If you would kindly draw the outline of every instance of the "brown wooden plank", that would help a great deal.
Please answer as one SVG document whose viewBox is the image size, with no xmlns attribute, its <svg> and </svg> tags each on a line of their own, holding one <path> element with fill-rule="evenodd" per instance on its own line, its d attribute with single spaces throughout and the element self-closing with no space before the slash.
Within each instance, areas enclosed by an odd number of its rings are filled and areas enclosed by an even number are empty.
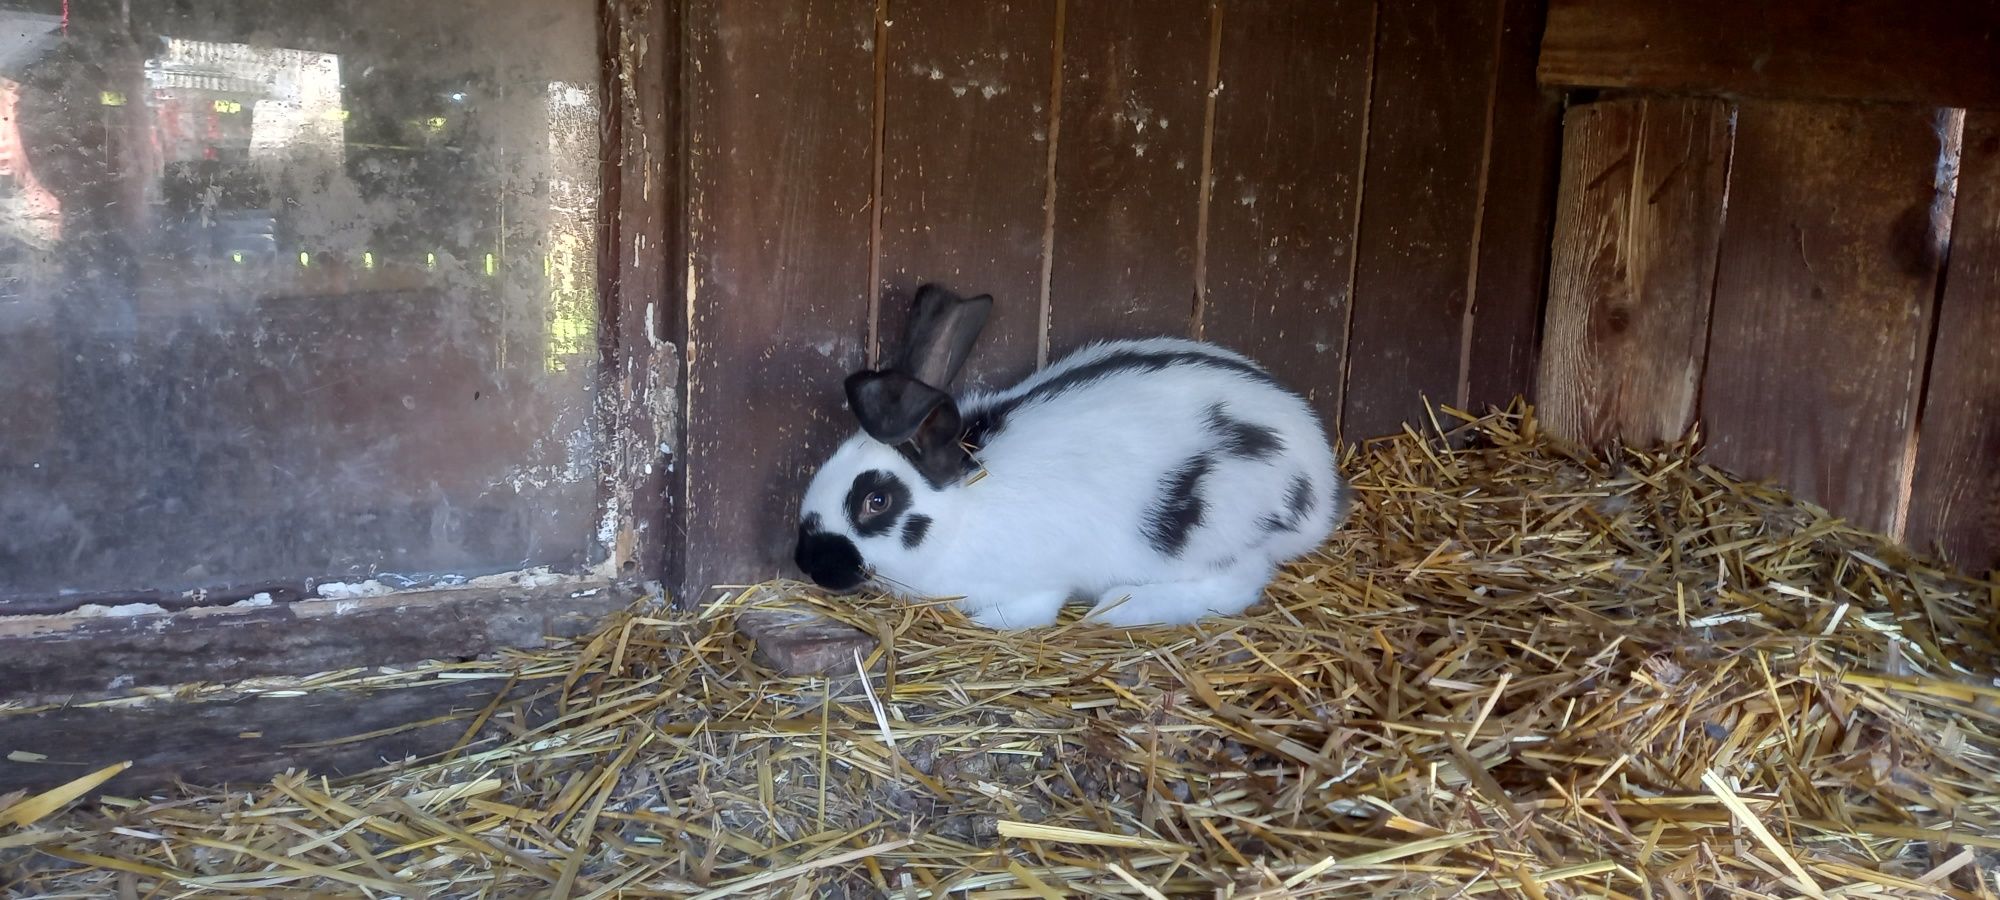
<svg viewBox="0 0 2000 900">
<path fill-rule="evenodd" d="M 600 583 L 506 590 L 473 588 L 419 592 L 354 600 L 314 600 L 243 609 L 211 608 L 137 618 L 19 617 L 0 619 L 0 699 L 62 694 L 116 692 L 135 687 L 231 681 L 258 676 L 308 673 L 436 659 L 470 658 L 508 648 L 539 648 L 547 639 L 585 635 L 637 599 L 632 593 Z"/>
<path fill-rule="evenodd" d="M 686 458 L 683 467 L 687 555 L 684 591 L 697 592 L 711 585 L 757 581 L 789 571 L 799 493 L 823 457 L 856 427 L 842 409 L 841 381 L 866 362 L 868 333 L 875 31 L 873 0 L 806 0 L 774 6 L 697 0 L 689 5 L 689 229 L 691 278 Z"/>
<path fill-rule="evenodd" d="M 599 342 L 604 361 L 600 391 L 613 402 L 599 404 L 603 445 L 600 502 L 612 525 L 605 551 L 615 571 L 630 577 L 667 581 L 679 574 L 683 545 L 671 524 L 674 505 L 669 479 L 671 448 L 676 447 L 683 367 L 679 348 L 685 339 L 684 294 L 682 257 L 678 126 L 680 115 L 678 28 L 679 4 L 662 0 L 615 0 L 606 5 L 603 16 L 608 63 L 602 88 L 606 103 L 607 140 L 603 171 L 608 249 L 617 262 L 599 278 L 604 310 Z"/>
<path fill-rule="evenodd" d="M 1460 389 L 1461 353 L 1485 148 L 1498 22 L 1498 0 L 1467 4 L 1407 2 L 1381 3 L 1377 25 L 1377 48 L 1347 365 L 1349 371 L 1342 424 L 1344 438 L 1358 440 L 1394 432 L 1405 422 L 1424 422 L 1423 402 L 1456 403 Z"/>
<path fill-rule="evenodd" d="M 1746 476 L 1771 479 L 1864 526 L 1892 532 L 1907 479 L 1910 446 L 1945 228 L 1941 213 L 1950 209 L 1934 185 L 1941 153 L 1942 113 L 1917 108 L 1754 101 L 1739 106 L 1728 215 L 1722 241 L 1701 410 L 1709 460 Z"/>
<path fill-rule="evenodd" d="M 1474 411 L 1506 406 L 1517 397 L 1531 396 L 1547 277 L 1563 133 L 1561 93 L 1538 85 L 1534 73 L 1545 8 L 1544 0 L 1503 0 L 1485 191 L 1482 204 L 1465 367 L 1465 403 Z"/>
<path fill-rule="evenodd" d="M 878 340 L 885 350 L 901 339 L 915 287 L 932 280 L 969 294 L 992 293 L 996 304 L 959 384 L 966 387 L 1000 387 L 1034 370 L 1041 340 L 1040 297 L 1046 197 L 1050 90 L 1057 4 L 1054 0 L 1018 0 L 970 5 L 949 0 L 897 0 L 888 34 L 882 179 L 881 288 Z"/>
<path fill-rule="evenodd" d="M 255 696 L 221 701 L 172 701 L 134 707 L 60 707 L 37 712 L 0 715 L 0 747 L 47 757 L 31 763 L 0 760 L 0 792 L 47 789 L 99 768 L 130 760 L 135 764 L 103 785 L 101 793 L 130 796 L 172 787 L 175 781 L 215 787 L 263 782 L 289 768 L 337 778 L 372 770 L 391 762 L 448 751 L 464 733 L 471 720 L 494 701 L 503 681 L 445 681 L 420 686 L 378 691 L 320 690 L 294 697 Z M 553 704 L 524 703 L 522 710 L 529 728 L 547 718 Z M 381 731 L 392 733 L 350 740 Z"/>
<path fill-rule="evenodd" d="M 1373 4 L 1364 0 L 1335 0 L 1323 4 L 1243 3 L 1224 7 L 1212 152 L 1202 336 L 1251 355 L 1290 386 L 1305 393 L 1331 427 L 1340 409 L 1346 322 L 1372 48 Z"/>
<path fill-rule="evenodd" d="M 1923 411 L 1909 520 L 1908 543 L 1921 550 L 1939 546 L 1951 562 L 1973 573 L 2000 570 L 2000 114 L 1977 110 L 1966 115 L 1958 192 L 1949 263 Z"/>
<path fill-rule="evenodd" d="M 1771 98 L 1881 100 L 1944 106 L 1996 107 L 2000 99 L 2000 3 L 1993 0 L 1845 0 L 1839 4 L 1769 0 L 1551 0 L 1539 74 L 1549 84 L 1731 94 Z"/>
<path fill-rule="evenodd" d="M 1729 144 L 1729 106 L 1719 99 L 1620 99 L 1573 108 L 1567 116 L 1561 191 L 1537 403 L 1543 423 L 1556 435 L 1584 444 L 1607 447 L 1621 440 L 1642 446 L 1679 439 L 1693 422 L 1706 352 L 1708 320 L 1724 206 Z"/>
<path fill-rule="evenodd" d="M 1057 153 L 1057 191 L 1048 339 L 1051 359 L 1094 339 L 1189 334 L 1192 325 L 1205 92 L 1211 45 L 1211 18 L 1208 0 L 1093 0 L 1068 4 L 1063 30 L 1063 79 Z"/>
</svg>

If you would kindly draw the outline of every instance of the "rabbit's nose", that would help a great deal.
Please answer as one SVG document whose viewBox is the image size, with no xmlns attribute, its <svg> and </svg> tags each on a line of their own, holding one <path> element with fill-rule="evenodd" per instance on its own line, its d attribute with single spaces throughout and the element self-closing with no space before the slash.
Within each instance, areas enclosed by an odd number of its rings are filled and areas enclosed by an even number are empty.
<svg viewBox="0 0 2000 900">
<path fill-rule="evenodd" d="M 801 526 L 795 554 L 795 563 L 816 585 L 838 592 L 847 592 L 859 587 L 867 577 L 862 558 L 853 542 L 844 536 L 822 532 Z"/>
</svg>

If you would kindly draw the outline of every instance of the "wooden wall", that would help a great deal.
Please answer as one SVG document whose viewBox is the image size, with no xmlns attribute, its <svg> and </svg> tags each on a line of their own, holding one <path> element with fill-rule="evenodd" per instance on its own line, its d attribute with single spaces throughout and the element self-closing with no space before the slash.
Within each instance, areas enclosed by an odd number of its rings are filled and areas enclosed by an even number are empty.
<svg viewBox="0 0 2000 900">
<path fill-rule="evenodd" d="M 1910 5 L 1868 0 L 1808 14 L 1800 4 L 1696 1 L 1671 6 L 1635 0 L 1552 0 L 1540 72 L 1553 85 L 1631 89 L 1571 107 L 1566 118 L 1560 191 L 1538 397 L 1545 421 L 1558 433 L 1592 443 L 1671 441 L 1700 423 L 1709 461 L 1745 476 L 1775 481 L 1846 517 L 1977 572 L 2000 567 L 2000 192 L 2000 6 L 1979 0 Z"/>
<path fill-rule="evenodd" d="M 1457 405 L 1503 403 L 1529 387 L 1556 176 L 1560 99 L 1533 79 L 1542 9 L 1538 0 L 1491 0 L 1445 5 L 1417 0 L 795 0 L 778 3 L 690 0 L 685 9 L 686 246 L 684 451 L 675 463 L 686 590 L 788 574 L 798 495 L 819 460 L 854 428 L 841 407 L 840 380 L 897 340 L 911 289 L 928 280 L 997 297 L 993 320 L 967 374 L 973 385 L 1000 385 L 1091 339 L 1162 334 L 1204 336 L 1248 351 L 1305 394 L 1349 441 L 1384 434 L 1421 417 L 1423 400 Z"/>
</svg>

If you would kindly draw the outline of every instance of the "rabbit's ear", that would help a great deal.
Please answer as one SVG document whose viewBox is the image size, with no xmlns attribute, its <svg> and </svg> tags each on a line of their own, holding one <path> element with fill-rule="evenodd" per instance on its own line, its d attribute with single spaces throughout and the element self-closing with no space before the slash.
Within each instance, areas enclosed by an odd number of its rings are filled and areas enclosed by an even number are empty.
<svg viewBox="0 0 2000 900">
<path fill-rule="evenodd" d="M 926 284 L 918 289 L 911 319 L 907 328 L 900 362 L 890 368 L 904 372 L 922 383 L 946 390 L 962 369 L 994 303 L 990 294 L 966 298 L 936 284 Z"/>
<path fill-rule="evenodd" d="M 845 386 L 850 406 L 865 432 L 877 441 L 903 449 L 922 475 L 935 486 L 949 483 L 962 472 L 965 452 L 959 441 L 962 425 L 960 410 L 948 394 L 903 372 L 859 372 L 847 378 Z"/>
</svg>

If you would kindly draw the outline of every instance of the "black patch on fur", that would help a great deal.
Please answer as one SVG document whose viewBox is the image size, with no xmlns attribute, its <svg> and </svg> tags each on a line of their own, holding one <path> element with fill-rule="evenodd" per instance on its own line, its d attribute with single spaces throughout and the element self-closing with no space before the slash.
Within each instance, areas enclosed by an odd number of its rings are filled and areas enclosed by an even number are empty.
<svg viewBox="0 0 2000 900">
<path fill-rule="evenodd" d="M 1223 452 L 1243 459 L 1269 459 L 1283 448 L 1283 442 L 1274 429 L 1254 424 L 1235 418 L 1229 414 L 1226 403 L 1218 402 L 1207 408 L 1206 415 L 1208 428 L 1220 440 L 1219 449 Z"/>
<path fill-rule="evenodd" d="M 846 498 L 845 509 L 850 522 L 859 535 L 869 537 L 885 534 L 891 529 L 903 510 L 909 506 L 911 495 L 909 487 L 893 474 L 880 470 L 869 470 L 857 476 Z M 871 513 L 867 508 L 867 499 L 878 492 L 888 501 L 882 510 Z"/>
<path fill-rule="evenodd" d="M 1204 454 L 1193 458 L 1168 473 L 1162 483 L 1162 493 L 1148 513 L 1144 526 L 1146 535 L 1153 548 L 1165 555 L 1178 557 L 1185 547 L 1191 532 L 1201 524 L 1205 514 L 1205 504 L 1199 492 L 1200 483 L 1213 467 L 1213 460 Z"/>
<path fill-rule="evenodd" d="M 1286 499 L 1286 507 L 1283 512 L 1266 516 L 1259 522 L 1266 532 L 1295 531 L 1313 508 L 1315 500 L 1310 480 L 1304 475 L 1295 475 L 1288 488 Z"/>
<path fill-rule="evenodd" d="M 905 521 L 902 532 L 902 541 L 904 548 L 913 549 L 922 544 L 933 521 L 929 516 L 918 514 L 911 516 Z"/>
<path fill-rule="evenodd" d="M 795 564 L 814 582 L 824 588 L 841 592 L 853 590 L 866 580 L 866 570 L 857 548 L 844 536 L 821 531 L 822 522 L 817 515 L 808 515 L 802 520 L 794 555 Z"/>
<path fill-rule="evenodd" d="M 1283 388 L 1262 368 L 1239 359 L 1196 350 L 1132 350 L 1115 351 L 1089 363 L 1071 368 L 1024 393 L 965 410 L 964 443 L 975 448 L 984 447 L 991 437 L 1004 429 L 1008 418 L 1022 407 L 1037 404 L 1115 376 L 1131 372 L 1150 373 L 1174 367 L 1194 367 L 1229 372 L 1275 387 Z"/>
</svg>

